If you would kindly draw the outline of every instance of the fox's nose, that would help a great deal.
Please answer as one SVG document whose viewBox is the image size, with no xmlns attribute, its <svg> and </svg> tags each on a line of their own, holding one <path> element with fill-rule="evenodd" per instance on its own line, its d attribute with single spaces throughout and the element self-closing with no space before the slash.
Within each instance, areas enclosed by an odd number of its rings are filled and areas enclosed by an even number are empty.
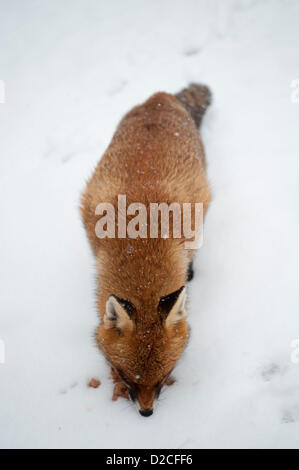
<svg viewBox="0 0 299 470">
<path fill-rule="evenodd" d="M 142 416 L 147 417 L 151 416 L 153 414 L 153 410 L 151 409 L 142 409 L 140 410 L 139 411 L 139 412 Z"/>
</svg>

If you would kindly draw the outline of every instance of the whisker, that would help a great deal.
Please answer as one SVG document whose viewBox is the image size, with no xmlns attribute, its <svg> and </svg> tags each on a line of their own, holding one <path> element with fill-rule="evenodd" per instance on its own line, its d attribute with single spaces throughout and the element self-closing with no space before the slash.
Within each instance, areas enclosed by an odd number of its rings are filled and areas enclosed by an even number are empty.
<svg viewBox="0 0 299 470">
<path fill-rule="evenodd" d="M 126 410 L 131 407 L 132 404 L 130 403 L 128 403 L 125 407 L 120 410 L 122 412 Z"/>
</svg>

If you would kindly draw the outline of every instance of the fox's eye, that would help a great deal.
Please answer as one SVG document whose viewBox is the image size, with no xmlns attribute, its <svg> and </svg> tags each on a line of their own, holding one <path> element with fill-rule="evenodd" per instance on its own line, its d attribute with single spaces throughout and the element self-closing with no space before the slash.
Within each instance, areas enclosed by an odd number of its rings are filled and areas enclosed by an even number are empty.
<svg viewBox="0 0 299 470">
<path fill-rule="evenodd" d="M 160 394 L 163 387 L 170 378 L 170 375 L 173 369 L 171 369 L 171 371 L 159 382 L 155 385 L 155 392 L 156 398 L 158 398 Z"/>
<path fill-rule="evenodd" d="M 155 392 L 156 398 L 158 398 L 161 392 L 162 386 L 163 386 L 162 383 L 158 383 L 155 388 Z"/>
<path fill-rule="evenodd" d="M 133 402 L 136 401 L 137 397 L 138 390 L 138 386 L 126 376 L 123 371 L 119 370 L 118 369 L 118 374 L 120 377 L 125 383 L 130 398 Z"/>
<path fill-rule="evenodd" d="M 135 401 L 137 397 L 136 396 L 134 392 L 128 387 L 127 388 L 128 392 L 130 397 L 133 402 Z"/>
<path fill-rule="evenodd" d="M 128 385 L 132 383 L 132 381 L 122 372 L 124 371 L 118 370 L 118 373 L 119 375 Z"/>
<path fill-rule="evenodd" d="M 121 378 L 125 383 L 127 386 L 129 390 L 134 390 L 134 392 L 137 388 L 137 385 L 130 379 L 125 375 L 123 371 L 119 370 L 118 369 L 118 373 Z"/>
</svg>

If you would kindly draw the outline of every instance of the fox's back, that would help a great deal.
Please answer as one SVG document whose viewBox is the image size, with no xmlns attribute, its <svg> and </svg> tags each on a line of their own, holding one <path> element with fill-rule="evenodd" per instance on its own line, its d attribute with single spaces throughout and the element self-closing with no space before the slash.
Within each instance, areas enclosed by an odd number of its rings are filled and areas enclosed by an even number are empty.
<svg viewBox="0 0 299 470">
<path fill-rule="evenodd" d="M 128 205 L 132 202 L 141 202 L 147 205 L 151 202 L 203 202 L 205 211 L 210 199 L 210 192 L 205 172 L 205 159 L 204 150 L 198 130 L 193 119 L 179 100 L 172 95 L 160 92 L 155 94 L 143 104 L 135 107 L 122 119 L 107 149 L 87 186 L 83 199 L 83 220 L 90 226 L 94 228 L 96 222 L 95 209 L 100 202 L 110 202 L 115 204 L 119 194 L 126 194 Z"/>
</svg>

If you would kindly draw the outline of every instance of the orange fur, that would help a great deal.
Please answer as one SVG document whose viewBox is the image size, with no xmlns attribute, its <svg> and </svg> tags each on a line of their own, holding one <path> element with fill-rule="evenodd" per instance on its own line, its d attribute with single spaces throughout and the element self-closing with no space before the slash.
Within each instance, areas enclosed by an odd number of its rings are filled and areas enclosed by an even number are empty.
<svg viewBox="0 0 299 470">
<path fill-rule="evenodd" d="M 210 201 L 210 190 L 206 175 L 204 149 L 194 121 L 182 102 L 172 95 L 160 92 L 154 95 L 143 104 L 134 108 L 122 119 L 108 148 L 99 163 L 83 194 L 81 211 L 88 238 L 97 261 L 98 289 L 98 308 L 101 321 L 96 334 L 98 344 L 115 371 L 122 371 L 136 386 L 139 404 L 142 409 L 151 409 L 155 395 L 155 385 L 167 378 L 185 348 L 188 338 L 188 325 L 184 318 L 168 328 L 158 311 L 159 299 L 177 290 L 186 283 L 188 266 L 195 251 L 184 249 L 184 239 L 141 238 L 133 239 L 98 239 L 95 233 L 95 226 L 99 217 L 95 215 L 95 208 L 101 202 L 110 202 L 116 207 L 118 194 L 126 194 L 128 206 L 131 202 L 142 202 L 148 207 L 150 202 L 179 202 L 203 202 L 205 212 Z M 132 318 L 121 332 L 116 328 L 107 327 L 104 321 L 107 299 L 112 294 L 130 301 L 135 308 Z"/>
</svg>

